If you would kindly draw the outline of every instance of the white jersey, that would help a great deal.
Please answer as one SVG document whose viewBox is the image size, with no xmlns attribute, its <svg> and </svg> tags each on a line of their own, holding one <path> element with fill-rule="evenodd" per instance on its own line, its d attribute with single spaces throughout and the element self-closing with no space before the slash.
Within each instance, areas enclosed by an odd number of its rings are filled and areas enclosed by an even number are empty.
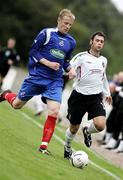
<svg viewBox="0 0 123 180">
<path fill-rule="evenodd" d="M 110 96 L 110 94 L 109 85 L 106 76 L 106 72 L 105 74 L 107 63 L 107 59 L 103 56 L 95 57 L 86 51 L 84 52 L 78 53 L 77 55 L 72 58 L 71 63 L 72 67 L 74 67 L 76 71 L 77 75 L 74 82 L 73 87 L 76 91 L 85 95 L 89 95 L 103 93 L 104 96 Z"/>
</svg>

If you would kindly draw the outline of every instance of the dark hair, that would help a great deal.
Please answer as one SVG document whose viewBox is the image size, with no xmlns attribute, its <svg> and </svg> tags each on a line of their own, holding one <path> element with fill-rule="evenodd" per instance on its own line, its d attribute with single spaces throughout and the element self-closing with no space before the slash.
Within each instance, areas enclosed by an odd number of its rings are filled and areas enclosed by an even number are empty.
<svg viewBox="0 0 123 180">
<path fill-rule="evenodd" d="M 96 31 L 98 32 L 94 32 L 91 36 L 91 40 L 93 40 L 96 35 L 101 36 L 105 38 L 106 37 L 104 33 L 100 31 Z"/>
</svg>

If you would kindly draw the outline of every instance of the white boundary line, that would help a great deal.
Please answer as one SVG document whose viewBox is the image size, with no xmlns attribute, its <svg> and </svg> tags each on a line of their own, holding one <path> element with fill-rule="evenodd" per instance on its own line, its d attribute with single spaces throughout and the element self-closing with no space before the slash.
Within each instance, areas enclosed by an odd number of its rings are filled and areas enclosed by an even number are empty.
<svg viewBox="0 0 123 180">
<path fill-rule="evenodd" d="M 92 161 L 90 161 L 90 165 L 91 164 L 103 172 L 114 178 L 116 180 L 121 180 L 119 177 L 107 170 L 96 164 Z M 21 111 L 17 111 L 19 112 L 27 119 L 40 128 L 43 128 L 43 125 L 42 125 L 36 121 L 28 115 L 25 113 Z M 54 135 L 53 135 L 58 141 L 64 145 L 64 141 L 58 136 L 54 133 Z"/>
</svg>

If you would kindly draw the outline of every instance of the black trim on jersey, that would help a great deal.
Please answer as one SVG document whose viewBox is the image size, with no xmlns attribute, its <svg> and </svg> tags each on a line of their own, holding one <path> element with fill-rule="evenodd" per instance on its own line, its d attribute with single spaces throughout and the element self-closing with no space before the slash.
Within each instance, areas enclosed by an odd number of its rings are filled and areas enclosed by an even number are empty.
<svg viewBox="0 0 123 180">
<path fill-rule="evenodd" d="M 87 52 L 93 56 L 98 58 L 102 55 L 101 54 L 100 52 L 99 56 L 96 56 L 90 53 L 90 49 L 88 49 Z"/>
</svg>

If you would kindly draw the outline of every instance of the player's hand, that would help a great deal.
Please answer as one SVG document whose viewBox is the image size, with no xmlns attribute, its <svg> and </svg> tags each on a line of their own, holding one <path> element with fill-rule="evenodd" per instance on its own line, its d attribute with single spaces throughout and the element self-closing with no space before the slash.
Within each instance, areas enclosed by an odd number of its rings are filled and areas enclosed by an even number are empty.
<svg viewBox="0 0 123 180">
<path fill-rule="evenodd" d="M 68 73 L 69 79 L 74 79 L 76 76 L 76 72 L 74 68 L 71 68 L 69 72 Z"/>
<path fill-rule="evenodd" d="M 105 100 L 110 106 L 112 103 L 112 97 L 110 96 L 106 97 L 105 96 Z"/>
<path fill-rule="evenodd" d="M 111 94 L 115 92 L 116 92 L 116 84 L 114 82 L 110 82 L 112 83 L 109 83 L 109 87 L 110 91 Z"/>
<path fill-rule="evenodd" d="M 13 65 L 13 61 L 10 59 L 8 59 L 7 63 L 8 61 L 8 65 L 11 65 L 9 66 Z"/>
<path fill-rule="evenodd" d="M 48 67 L 50 68 L 57 71 L 58 69 L 59 71 L 60 65 L 60 64 L 56 62 L 50 62 L 49 60 Z"/>
</svg>

